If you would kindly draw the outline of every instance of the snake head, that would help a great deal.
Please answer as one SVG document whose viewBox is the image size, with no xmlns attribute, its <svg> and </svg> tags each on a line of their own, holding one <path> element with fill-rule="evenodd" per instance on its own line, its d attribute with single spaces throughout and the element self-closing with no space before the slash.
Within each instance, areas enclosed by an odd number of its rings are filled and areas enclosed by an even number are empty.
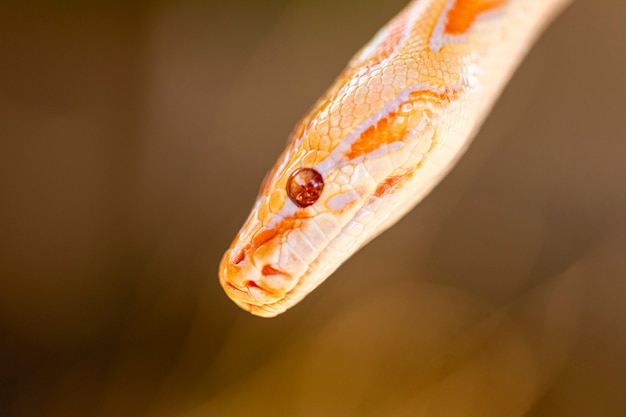
<svg viewBox="0 0 626 417">
<path fill-rule="evenodd" d="M 512 2 L 501 0 L 468 1 L 440 0 L 434 1 L 413 1 L 374 37 L 352 60 L 334 84 L 296 128 L 285 151 L 268 176 L 250 216 L 222 260 L 220 268 L 220 283 L 237 304 L 256 315 L 270 317 L 279 314 L 296 303 L 317 286 L 357 250 L 396 221 L 422 199 L 446 174 L 461 156 L 531 41 L 555 11 L 566 4 L 566 0 Z"/>
<path fill-rule="evenodd" d="M 378 86 L 362 76 L 351 88 L 345 82 L 298 125 L 291 137 L 290 144 L 267 177 L 249 217 L 221 261 L 220 282 L 227 294 L 241 307 L 259 316 L 270 317 L 277 315 L 296 303 L 321 283 L 348 257 L 394 222 L 417 202 L 420 191 L 410 192 L 409 185 L 422 183 L 414 174 L 417 167 L 433 165 L 425 156 L 435 148 L 434 131 L 432 127 L 432 99 L 441 100 L 438 95 L 421 84 L 399 89 L 393 97 L 385 97 L 383 81 Z"/>
<path fill-rule="evenodd" d="M 221 261 L 219 274 L 222 287 L 238 305 L 256 315 L 270 317 L 281 313 L 296 303 L 317 286 L 357 250 L 396 221 L 422 199 L 446 173 L 460 155 L 474 126 L 462 106 L 474 103 L 468 94 L 478 91 L 476 80 L 475 50 L 461 45 L 432 48 L 428 41 L 442 11 L 443 3 L 413 2 L 376 35 L 372 41 L 355 56 L 341 75 L 292 133 L 288 146 L 267 177 L 251 214 Z"/>
</svg>

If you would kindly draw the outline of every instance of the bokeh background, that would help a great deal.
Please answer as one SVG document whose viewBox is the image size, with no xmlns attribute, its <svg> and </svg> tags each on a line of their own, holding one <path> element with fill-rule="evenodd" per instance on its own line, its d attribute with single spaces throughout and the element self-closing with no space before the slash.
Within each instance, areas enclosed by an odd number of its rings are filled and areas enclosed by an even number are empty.
<svg viewBox="0 0 626 417">
<path fill-rule="evenodd" d="M 151 2 L 1 2 L 0 11 L 0 416 L 155 416 L 484 416 L 626 416 L 626 11 L 622 0 L 578 0 L 547 30 L 512 81 L 464 159 L 444 182 L 402 222 L 361 251 L 304 302 L 277 319 L 259 319 L 239 310 L 222 292 L 217 280 L 217 263 L 248 213 L 262 179 L 281 150 L 291 128 L 342 69 L 350 56 L 405 4 L 406 0 L 191 0 Z"/>
</svg>

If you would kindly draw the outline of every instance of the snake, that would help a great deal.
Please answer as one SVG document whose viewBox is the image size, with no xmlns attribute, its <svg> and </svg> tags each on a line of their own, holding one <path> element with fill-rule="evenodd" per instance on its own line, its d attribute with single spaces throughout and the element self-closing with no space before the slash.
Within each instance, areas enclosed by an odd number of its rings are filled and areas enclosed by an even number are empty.
<svg viewBox="0 0 626 417">
<path fill-rule="evenodd" d="M 569 4 L 571 0 L 413 0 L 383 27 L 349 62 L 347 66 L 326 92 L 297 124 L 289 137 L 287 146 L 265 179 L 249 216 L 219 264 L 219 281 L 226 294 L 241 308 L 261 317 L 277 316 L 296 304 L 318 286 L 352 255 L 417 205 L 452 168 L 464 153 L 503 89 L 525 55 L 547 25 Z"/>
</svg>

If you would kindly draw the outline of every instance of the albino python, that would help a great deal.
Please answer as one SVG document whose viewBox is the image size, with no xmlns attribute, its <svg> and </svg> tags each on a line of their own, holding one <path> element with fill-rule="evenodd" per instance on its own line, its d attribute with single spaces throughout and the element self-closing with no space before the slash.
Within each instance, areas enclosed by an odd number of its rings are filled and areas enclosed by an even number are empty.
<svg viewBox="0 0 626 417">
<path fill-rule="evenodd" d="M 462 155 L 509 78 L 542 29 L 570 0 L 413 0 L 374 37 L 351 61 L 336 81 L 294 129 L 287 147 L 266 179 L 251 214 L 221 261 L 219 275 L 223 289 L 239 306 L 258 316 L 271 317 L 281 313 L 301 300 L 362 246 L 393 224 L 427 195 Z"/>
</svg>

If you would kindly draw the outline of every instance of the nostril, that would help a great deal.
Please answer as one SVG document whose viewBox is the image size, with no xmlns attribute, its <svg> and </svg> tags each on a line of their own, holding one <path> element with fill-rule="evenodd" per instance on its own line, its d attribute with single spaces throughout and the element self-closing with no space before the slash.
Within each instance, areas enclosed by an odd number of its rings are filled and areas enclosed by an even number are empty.
<svg viewBox="0 0 626 417">
<path fill-rule="evenodd" d="M 238 265 L 244 261 L 246 256 L 244 251 L 242 250 L 235 255 L 231 257 L 231 263 L 234 265 Z"/>
<path fill-rule="evenodd" d="M 275 268 L 268 264 L 269 265 L 265 265 L 262 270 L 262 274 L 266 276 L 275 275 L 281 275 L 284 273 L 283 272 Z"/>
</svg>

